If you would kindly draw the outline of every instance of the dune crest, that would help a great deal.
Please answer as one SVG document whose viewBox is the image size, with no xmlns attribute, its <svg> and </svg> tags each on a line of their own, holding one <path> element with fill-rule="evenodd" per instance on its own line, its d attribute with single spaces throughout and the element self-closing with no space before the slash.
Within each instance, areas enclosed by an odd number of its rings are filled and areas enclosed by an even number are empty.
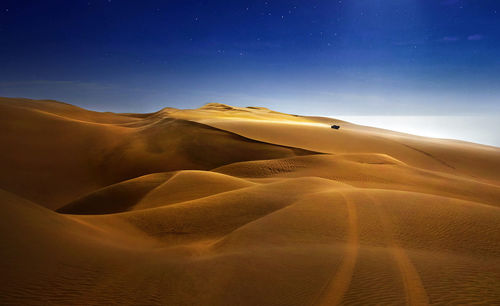
<svg viewBox="0 0 500 306">
<path fill-rule="evenodd" d="M 236 107 L 212 102 L 194 110 L 168 108 L 149 114 L 119 114 L 94 112 L 56 101 L 0 98 L 0 166 L 0 200 L 4 218 L 0 224 L 1 258 L 0 305 L 52 304 L 71 305 L 107 305 L 111 303 L 134 305 L 382 305 L 500 304 L 500 148 L 448 140 L 437 140 L 355 125 L 335 119 L 290 115 L 259 107 Z M 341 130 L 331 130 L 330 124 L 341 124 Z"/>
<path fill-rule="evenodd" d="M 312 151 L 255 140 L 197 122 L 167 117 L 163 114 L 154 113 L 144 116 L 129 114 L 97 113 L 59 102 L 0 98 L 0 145 L 5 149 L 0 151 L 0 165 L 3 170 L 0 174 L 0 187 L 52 209 L 56 209 L 97 189 L 126 180 L 153 173 L 188 169 L 207 170 L 238 161 L 287 157 L 317 153 Z"/>
</svg>

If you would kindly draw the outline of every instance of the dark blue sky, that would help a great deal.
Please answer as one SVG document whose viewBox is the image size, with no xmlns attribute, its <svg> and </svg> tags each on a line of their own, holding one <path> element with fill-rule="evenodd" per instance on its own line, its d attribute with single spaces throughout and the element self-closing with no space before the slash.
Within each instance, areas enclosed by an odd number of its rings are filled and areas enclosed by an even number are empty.
<svg viewBox="0 0 500 306">
<path fill-rule="evenodd" d="M 0 96 L 11 96 L 55 99 L 97 110 L 148 112 L 167 106 L 193 108 L 208 102 L 218 102 L 240 106 L 257 105 L 292 113 L 328 115 L 395 115 L 500 114 L 500 2 L 496 0 L 416 0 L 264 1 L 121 1 L 117 0 L 63 1 L 4 1 L 0 1 Z"/>
</svg>

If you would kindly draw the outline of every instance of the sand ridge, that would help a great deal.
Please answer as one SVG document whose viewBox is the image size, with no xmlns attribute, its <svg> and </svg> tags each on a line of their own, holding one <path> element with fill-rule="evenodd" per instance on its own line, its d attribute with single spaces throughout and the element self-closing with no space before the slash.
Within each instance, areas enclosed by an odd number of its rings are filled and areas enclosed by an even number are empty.
<svg viewBox="0 0 500 306">
<path fill-rule="evenodd" d="M 500 149 L 469 143 L 420 137 L 361 126 L 333 119 L 290 115 L 258 107 L 235 107 L 214 102 L 193 110 L 166 108 L 152 114 L 119 114 L 94 112 L 56 101 L 0 98 L 0 144 L 0 198 L 3 220 L 0 224 L 0 270 L 0 305 L 106 305 L 113 303 L 132 305 L 386 305 L 500 304 Z M 340 130 L 329 129 L 333 123 L 342 125 Z"/>
</svg>

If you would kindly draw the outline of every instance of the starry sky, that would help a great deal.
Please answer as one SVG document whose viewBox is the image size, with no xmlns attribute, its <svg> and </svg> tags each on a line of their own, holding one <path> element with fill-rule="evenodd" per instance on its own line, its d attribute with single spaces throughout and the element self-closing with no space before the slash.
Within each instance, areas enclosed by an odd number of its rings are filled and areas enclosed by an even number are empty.
<svg viewBox="0 0 500 306">
<path fill-rule="evenodd" d="M 375 0 L 231 1 L 155 0 L 132 1 L 120 0 L 60 1 L 1 0 L 0 8 L 0 96 L 61 100 L 95 110 L 125 112 L 151 112 L 163 107 L 196 108 L 210 101 L 239 106 L 263 106 L 289 113 L 323 115 L 410 115 L 414 116 L 471 115 L 500 115 L 500 0 Z"/>
</svg>

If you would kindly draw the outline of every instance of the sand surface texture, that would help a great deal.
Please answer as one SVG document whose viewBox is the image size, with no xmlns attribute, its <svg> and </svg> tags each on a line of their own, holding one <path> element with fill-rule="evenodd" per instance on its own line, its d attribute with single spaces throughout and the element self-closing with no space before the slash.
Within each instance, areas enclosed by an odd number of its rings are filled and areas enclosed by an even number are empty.
<svg viewBox="0 0 500 306">
<path fill-rule="evenodd" d="M 458 141 L 426 138 L 362 126 L 327 118 L 290 115 L 255 107 L 241 108 L 212 103 L 195 110 L 164 109 L 152 114 L 122 114 L 94 112 L 56 101 L 0 98 L 0 197 L 2 221 L 0 225 L 0 305 L 321 305 L 428 305 L 471 304 L 500 305 L 500 148 Z M 340 131 L 331 129 L 331 124 L 341 125 Z"/>
</svg>

